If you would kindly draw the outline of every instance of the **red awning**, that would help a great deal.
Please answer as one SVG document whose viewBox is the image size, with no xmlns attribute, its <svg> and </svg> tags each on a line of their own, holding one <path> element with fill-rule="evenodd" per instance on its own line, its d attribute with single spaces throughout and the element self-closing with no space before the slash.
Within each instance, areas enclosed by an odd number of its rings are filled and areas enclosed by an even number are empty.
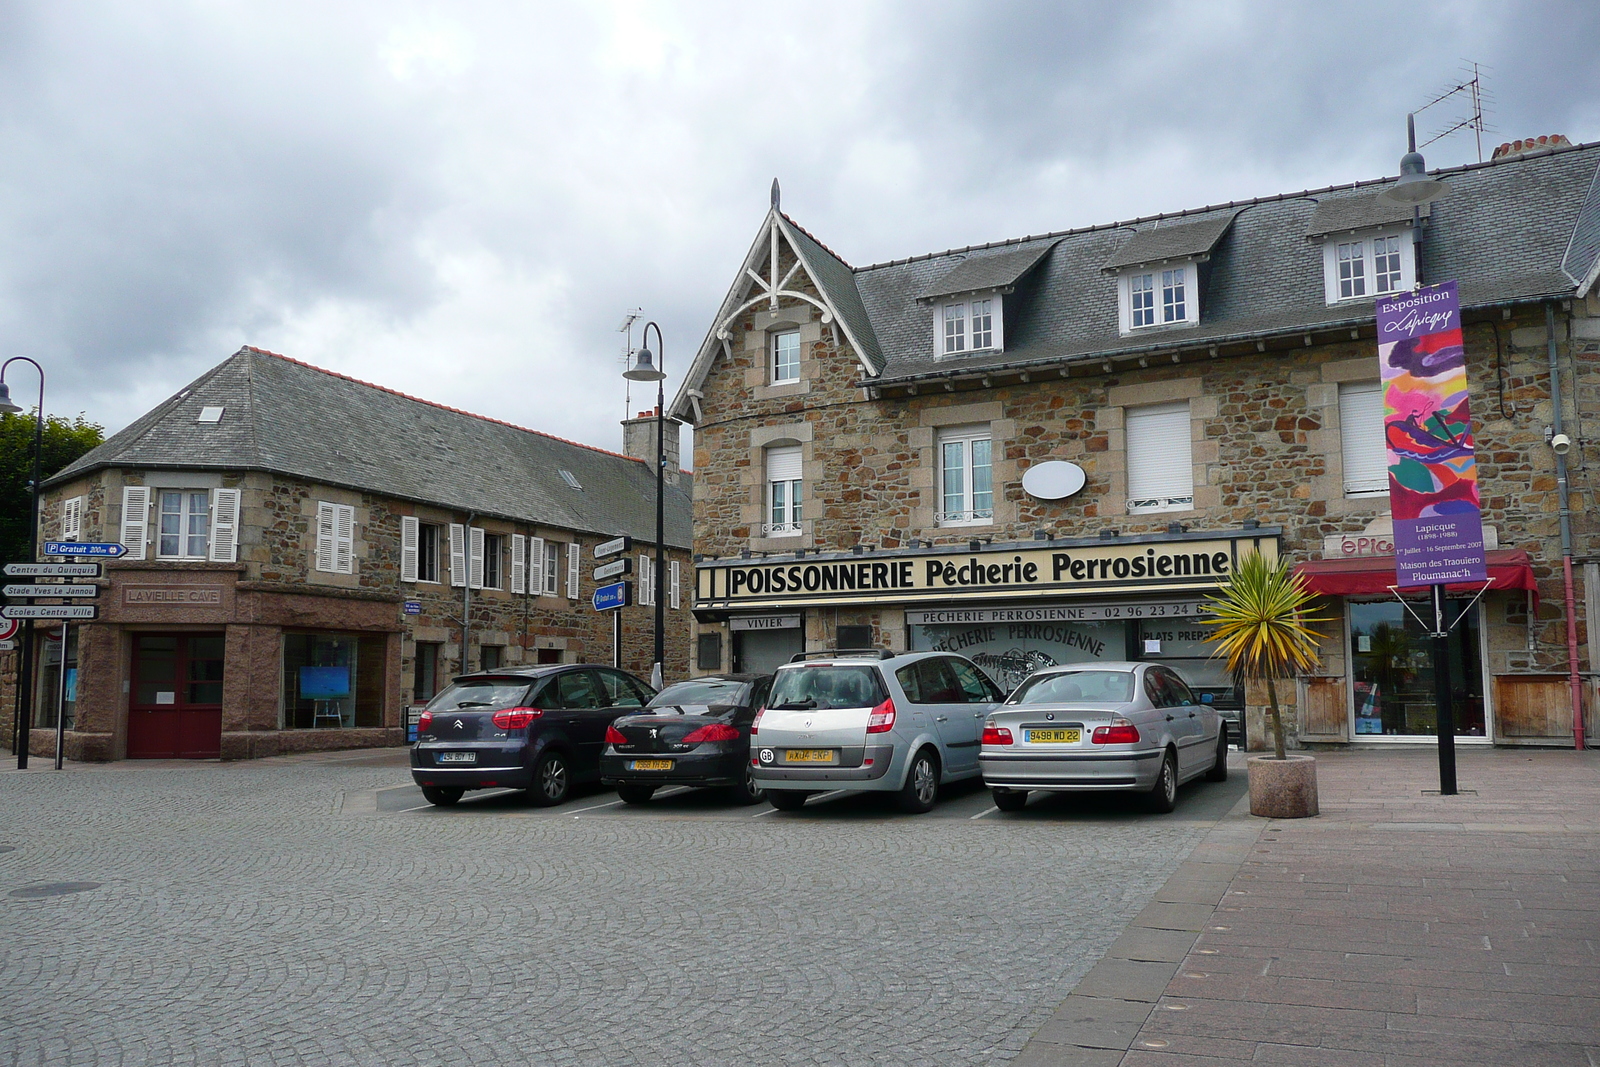
<svg viewBox="0 0 1600 1067">
<path fill-rule="evenodd" d="M 1305 578 L 1308 588 L 1321 595 L 1346 597 L 1387 595 L 1396 581 L 1395 556 L 1389 555 L 1312 561 L 1296 564 L 1293 572 Z M 1491 590 L 1524 590 L 1530 593 L 1537 605 L 1538 593 L 1529 557 L 1526 551 L 1505 549 L 1486 552 Z M 1475 594 L 1481 587 L 1477 582 L 1447 584 L 1448 592 Z M 1401 587 L 1406 591 L 1422 591 L 1428 586 Z"/>
</svg>

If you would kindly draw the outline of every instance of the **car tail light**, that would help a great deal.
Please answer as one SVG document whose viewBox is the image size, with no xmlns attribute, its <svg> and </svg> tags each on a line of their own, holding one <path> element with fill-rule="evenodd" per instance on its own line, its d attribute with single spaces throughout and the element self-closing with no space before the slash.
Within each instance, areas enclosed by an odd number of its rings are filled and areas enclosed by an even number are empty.
<svg viewBox="0 0 1600 1067">
<path fill-rule="evenodd" d="M 431 727 L 432 720 L 433 716 L 431 711 L 424 711 L 420 716 L 417 724 L 419 733 L 428 731 Z"/>
<path fill-rule="evenodd" d="M 987 724 L 982 731 L 981 745 L 1010 745 L 1014 743 L 1011 731 L 1007 728 L 997 727 Z"/>
<path fill-rule="evenodd" d="M 763 708 L 758 710 L 752 721 L 750 731 L 752 736 L 757 735 L 760 721 L 766 709 Z"/>
<path fill-rule="evenodd" d="M 1115 719 L 1109 726 L 1095 727 L 1090 740 L 1095 744 L 1126 744 L 1140 742 L 1140 735 L 1137 727 L 1125 719 Z"/>
<path fill-rule="evenodd" d="M 616 745 L 624 745 L 630 743 L 626 737 L 613 725 L 608 725 L 605 736 L 606 743 Z"/>
<path fill-rule="evenodd" d="M 542 709 L 522 707 L 497 711 L 492 716 L 493 725 L 498 729 L 506 730 L 523 728 L 527 726 L 534 720 L 542 716 Z"/>
<path fill-rule="evenodd" d="M 737 740 L 740 735 L 736 727 L 725 724 L 717 723 L 703 726 L 691 732 L 681 739 L 680 743 L 686 745 L 693 745 L 705 742 L 716 742 Z"/>
<path fill-rule="evenodd" d="M 870 712 L 866 732 L 869 734 L 890 732 L 894 725 L 896 712 L 891 699 L 887 699 Z"/>
</svg>

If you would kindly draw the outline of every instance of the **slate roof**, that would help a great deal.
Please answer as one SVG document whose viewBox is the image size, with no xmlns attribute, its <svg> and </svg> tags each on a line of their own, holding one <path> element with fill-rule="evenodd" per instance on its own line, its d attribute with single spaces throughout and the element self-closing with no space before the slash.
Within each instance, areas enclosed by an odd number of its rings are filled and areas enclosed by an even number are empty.
<svg viewBox="0 0 1600 1067">
<path fill-rule="evenodd" d="M 921 293 L 919 298 L 926 299 L 971 292 L 1010 288 L 1040 260 L 1053 246 L 1053 242 L 990 253 L 976 253 L 965 258 Z"/>
<path fill-rule="evenodd" d="M 248 346 L 45 482 L 49 486 L 104 467 L 270 472 L 464 512 L 608 536 L 627 534 L 644 542 L 654 542 L 655 473 L 645 462 L 419 399 Z M 666 542 L 687 549 L 692 543 L 690 490 L 686 475 L 678 486 L 666 485 Z M 224 407 L 220 422 L 198 423 L 201 407 Z M 584 488 L 571 489 L 558 472 L 568 469 Z"/>
<path fill-rule="evenodd" d="M 1139 227 L 1132 236 L 1103 266 L 1102 270 L 1111 271 L 1126 267 L 1207 257 L 1232 223 L 1234 215 L 1227 212 L 1219 212 L 1197 221 L 1162 224 L 1163 220 Z"/>
<path fill-rule="evenodd" d="M 825 251 L 828 277 L 818 283 L 846 316 L 845 300 L 860 298 L 862 324 L 848 316 L 875 372 L 864 376 L 864 384 L 878 385 L 1001 367 L 1045 366 L 1325 329 L 1371 325 L 1371 300 L 1326 305 L 1321 246 L 1307 237 L 1409 220 L 1409 208 L 1390 209 L 1375 198 L 1394 178 L 1383 178 L 1015 239 L 854 268 L 848 284 L 840 272 L 844 261 L 798 227 L 806 254 L 814 247 Z M 1424 280 L 1457 279 L 1467 309 L 1574 296 L 1577 287 L 1600 274 L 1600 143 L 1589 143 L 1431 172 L 1451 185 L 1450 195 L 1433 204 L 1424 235 Z M 1105 272 L 1127 264 L 1207 254 L 1211 257 L 1202 269 L 1199 324 L 1148 328 L 1127 336 L 1118 333 L 1117 280 Z M 1004 350 L 935 360 L 931 296 L 948 294 L 954 278 L 984 277 L 1022 261 L 1037 265 L 1014 276 L 1016 291 L 1006 297 Z M 693 389 L 711 361 L 704 360 L 684 386 Z M 682 392 L 670 411 L 688 414 Z"/>
<path fill-rule="evenodd" d="M 808 268 L 813 281 L 838 314 L 843 323 L 863 350 L 860 354 L 876 369 L 881 370 L 884 361 L 873 328 L 857 287 L 854 270 L 838 255 L 785 215 L 780 217 L 788 224 L 787 231 Z"/>
</svg>

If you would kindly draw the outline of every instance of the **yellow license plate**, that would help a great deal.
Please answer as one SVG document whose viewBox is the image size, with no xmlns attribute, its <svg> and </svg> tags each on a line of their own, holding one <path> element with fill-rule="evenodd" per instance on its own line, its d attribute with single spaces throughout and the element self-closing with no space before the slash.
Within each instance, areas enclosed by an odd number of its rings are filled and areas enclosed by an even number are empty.
<svg viewBox="0 0 1600 1067">
<path fill-rule="evenodd" d="M 787 749 L 786 759 L 787 763 L 831 763 L 833 759 L 832 750 L 822 749 Z"/>
<path fill-rule="evenodd" d="M 1081 729 L 1050 729 L 1048 730 L 1027 730 L 1027 743 L 1079 743 L 1081 739 Z"/>
<path fill-rule="evenodd" d="M 671 771 L 674 762 L 667 759 L 639 759 L 633 761 L 631 767 L 634 771 Z"/>
</svg>

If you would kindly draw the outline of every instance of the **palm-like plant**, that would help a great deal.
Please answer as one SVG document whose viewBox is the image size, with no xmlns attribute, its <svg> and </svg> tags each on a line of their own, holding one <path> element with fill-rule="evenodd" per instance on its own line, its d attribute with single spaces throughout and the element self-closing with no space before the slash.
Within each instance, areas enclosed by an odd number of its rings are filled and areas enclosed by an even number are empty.
<svg viewBox="0 0 1600 1067">
<path fill-rule="evenodd" d="M 1283 725 L 1274 681 L 1314 667 L 1317 661 L 1318 634 L 1306 624 L 1325 620 L 1305 617 L 1304 610 L 1315 595 L 1298 575 L 1291 574 L 1286 559 L 1270 563 L 1260 553 L 1252 552 L 1241 557 L 1225 590 L 1208 601 L 1216 617 L 1205 621 L 1216 630 L 1217 656 L 1225 657 L 1229 671 L 1244 681 L 1266 681 L 1277 760 L 1286 759 Z"/>
</svg>

